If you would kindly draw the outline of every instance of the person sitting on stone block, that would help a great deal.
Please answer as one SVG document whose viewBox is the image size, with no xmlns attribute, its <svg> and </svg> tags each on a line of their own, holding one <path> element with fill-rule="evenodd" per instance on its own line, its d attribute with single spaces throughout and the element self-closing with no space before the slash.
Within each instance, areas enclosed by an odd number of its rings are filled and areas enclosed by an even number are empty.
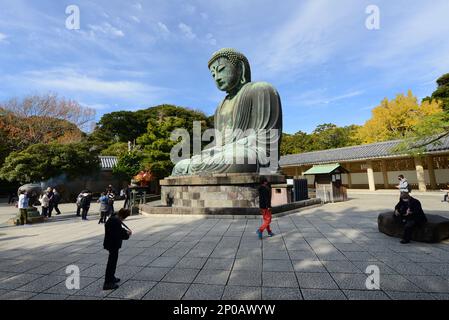
<svg viewBox="0 0 449 320">
<path fill-rule="evenodd" d="M 400 199 L 398 203 L 395 207 L 395 221 L 404 225 L 404 233 L 403 238 L 401 241 L 402 244 L 410 243 L 411 238 L 414 227 L 420 226 L 427 222 L 427 219 L 422 209 L 420 201 L 412 197 L 411 197 L 409 193 L 401 193 Z"/>
</svg>

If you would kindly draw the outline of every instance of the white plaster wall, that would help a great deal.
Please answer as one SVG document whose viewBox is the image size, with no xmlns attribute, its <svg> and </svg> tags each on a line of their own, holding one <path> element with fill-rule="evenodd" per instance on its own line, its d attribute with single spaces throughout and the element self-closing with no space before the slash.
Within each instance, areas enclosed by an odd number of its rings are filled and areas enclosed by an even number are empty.
<svg viewBox="0 0 449 320">
<path fill-rule="evenodd" d="M 449 169 L 437 169 L 433 170 L 435 171 L 436 182 L 439 183 L 446 184 L 444 183 L 449 183 Z"/>
<path fill-rule="evenodd" d="M 351 176 L 352 184 L 368 184 L 368 178 L 367 173 L 351 173 Z"/>
<path fill-rule="evenodd" d="M 388 177 L 388 181 L 390 185 L 398 185 L 397 175 L 403 174 L 411 184 L 418 184 L 416 172 L 415 170 L 409 170 L 407 171 L 390 171 L 387 173 Z M 449 183 L 449 169 L 435 169 L 435 175 L 437 184 L 442 184 Z M 351 173 L 352 184 L 368 185 L 368 179 L 366 171 L 365 173 Z M 374 172 L 374 178 L 376 184 L 383 184 L 383 176 L 382 172 Z M 314 175 L 309 175 L 304 177 L 306 177 L 309 185 L 313 185 L 314 181 Z M 426 184 L 430 184 L 430 180 L 428 170 L 424 170 Z M 348 174 L 342 174 L 342 184 L 348 184 Z"/>
</svg>

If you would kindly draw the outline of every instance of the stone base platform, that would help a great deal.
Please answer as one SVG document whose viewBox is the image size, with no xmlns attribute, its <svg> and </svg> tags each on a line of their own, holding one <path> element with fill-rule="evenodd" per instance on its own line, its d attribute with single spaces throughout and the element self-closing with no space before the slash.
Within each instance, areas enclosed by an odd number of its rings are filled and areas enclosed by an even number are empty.
<svg viewBox="0 0 449 320">
<path fill-rule="evenodd" d="M 205 213 L 209 208 L 215 211 L 221 211 L 214 208 L 222 208 L 220 209 L 232 208 L 238 211 L 247 212 L 243 209 L 252 208 L 258 208 L 258 188 L 260 185 L 260 175 L 256 173 L 243 174 L 235 173 L 230 173 L 226 174 L 218 174 L 194 176 L 172 177 L 167 178 L 161 181 L 161 205 L 176 208 L 203 208 Z M 285 176 L 281 175 L 263 175 L 272 184 L 281 184 L 286 182 Z"/>
<path fill-rule="evenodd" d="M 152 206 L 145 204 L 140 206 L 140 214 L 145 215 L 192 215 L 215 216 L 222 218 L 245 218 L 258 217 L 260 216 L 260 212 L 259 208 L 232 208 L 228 207 L 214 208 L 205 208 L 183 207 Z M 321 199 L 314 198 L 278 206 L 272 208 L 273 216 L 276 217 L 282 216 L 286 214 L 293 213 L 293 210 L 317 205 L 321 205 Z"/>
</svg>

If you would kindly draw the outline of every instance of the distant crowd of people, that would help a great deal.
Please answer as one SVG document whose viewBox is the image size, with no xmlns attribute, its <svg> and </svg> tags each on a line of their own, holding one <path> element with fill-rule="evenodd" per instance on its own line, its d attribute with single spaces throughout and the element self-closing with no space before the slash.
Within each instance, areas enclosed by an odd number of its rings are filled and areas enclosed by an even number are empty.
<svg viewBox="0 0 449 320">
<path fill-rule="evenodd" d="M 62 198 L 60 194 L 56 188 L 48 187 L 39 197 L 38 199 L 41 210 L 40 215 L 46 218 L 51 218 L 53 213 L 55 211 L 57 216 L 62 214 L 59 208 Z M 99 224 L 105 223 L 109 217 L 113 216 L 115 212 L 114 207 L 114 203 L 117 197 L 114 189 L 112 185 L 109 185 L 99 198 L 97 203 L 100 203 L 100 217 Z M 88 220 L 87 218 L 93 197 L 93 193 L 87 189 L 80 192 L 76 199 L 76 216 L 82 218 L 82 220 Z M 15 204 L 19 211 L 19 225 L 23 225 L 28 223 L 28 209 L 35 204 L 30 203 L 30 196 L 27 191 L 23 190 L 20 193 Z M 125 199 L 124 208 L 130 208 L 130 186 L 128 186 L 120 191 L 120 197 Z M 9 203 L 13 204 L 14 197 L 10 195 Z"/>
</svg>

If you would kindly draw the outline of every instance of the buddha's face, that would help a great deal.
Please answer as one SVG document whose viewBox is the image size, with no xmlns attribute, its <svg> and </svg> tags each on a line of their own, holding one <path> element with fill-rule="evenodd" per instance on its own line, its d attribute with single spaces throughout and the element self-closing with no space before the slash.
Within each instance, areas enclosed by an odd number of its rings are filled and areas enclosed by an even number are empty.
<svg viewBox="0 0 449 320">
<path fill-rule="evenodd" d="M 216 60 L 211 64 L 210 69 L 211 74 L 214 79 L 219 90 L 224 91 L 229 93 L 234 89 L 238 87 L 240 83 L 242 70 L 238 66 L 234 66 L 228 59 L 221 57 Z"/>
</svg>

